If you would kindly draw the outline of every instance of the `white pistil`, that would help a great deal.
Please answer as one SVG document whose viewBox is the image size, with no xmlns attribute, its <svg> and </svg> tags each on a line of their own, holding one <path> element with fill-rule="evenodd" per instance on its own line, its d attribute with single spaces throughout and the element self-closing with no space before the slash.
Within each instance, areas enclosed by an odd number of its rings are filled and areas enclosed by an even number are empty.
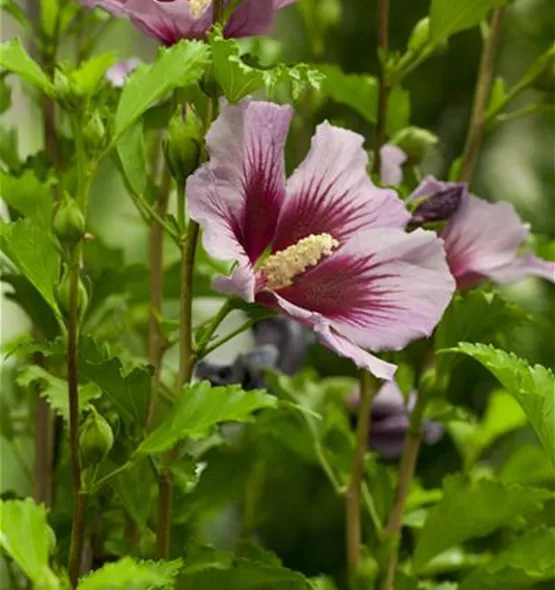
<svg viewBox="0 0 555 590">
<path fill-rule="evenodd" d="M 260 271 L 264 277 L 268 288 L 273 290 L 283 288 L 292 285 L 295 277 L 310 267 L 314 266 L 323 258 L 331 255 L 334 248 L 339 247 L 339 242 L 328 233 L 310 235 L 291 246 L 268 257 L 260 267 Z"/>
</svg>

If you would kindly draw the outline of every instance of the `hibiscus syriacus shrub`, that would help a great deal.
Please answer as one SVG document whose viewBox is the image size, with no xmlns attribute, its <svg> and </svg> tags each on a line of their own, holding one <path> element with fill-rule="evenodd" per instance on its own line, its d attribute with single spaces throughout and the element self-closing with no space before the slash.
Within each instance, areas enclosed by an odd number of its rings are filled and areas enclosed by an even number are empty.
<svg viewBox="0 0 555 590">
<path fill-rule="evenodd" d="M 551 117 L 555 76 L 548 3 L 498 0 L 363 1 L 347 0 L 57 0 L 23 3 L 3 1 L 5 25 L 19 32 L 1 46 L 0 106 L 2 113 L 0 248 L 4 320 L 0 446 L 0 576 L 2 587 L 43 589 L 340 590 L 547 588 L 554 580 L 555 380 L 553 376 L 554 230 L 545 181 L 553 172 Z"/>
</svg>

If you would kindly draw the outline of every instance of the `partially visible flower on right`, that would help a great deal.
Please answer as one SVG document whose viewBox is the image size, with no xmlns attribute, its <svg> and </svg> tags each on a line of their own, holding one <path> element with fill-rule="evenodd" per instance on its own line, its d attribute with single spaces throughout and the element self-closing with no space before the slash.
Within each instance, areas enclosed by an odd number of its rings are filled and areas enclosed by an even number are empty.
<svg viewBox="0 0 555 590">
<path fill-rule="evenodd" d="M 410 414 L 416 401 L 416 392 L 411 392 L 406 403 L 402 394 L 395 380 L 391 380 L 384 383 L 372 401 L 369 446 L 375 450 L 379 455 L 387 459 L 394 459 L 400 457 L 403 450 L 406 434 L 409 428 Z M 444 431 L 442 424 L 424 419 L 422 423 L 422 440 L 429 445 L 436 443 L 443 437 Z M 349 408 L 353 410 L 358 406 L 360 394 L 357 388 L 347 401 Z"/>
<path fill-rule="evenodd" d="M 544 260 L 523 249 L 529 233 L 529 226 L 521 220 L 511 204 L 507 202 L 491 203 L 469 193 L 466 183 L 441 181 L 427 175 L 405 201 L 415 207 L 408 225 L 413 228 L 429 223 L 446 222 L 439 234 L 443 241 L 449 267 L 459 289 L 474 287 L 484 280 L 490 280 L 497 283 L 508 283 L 517 282 L 529 276 L 534 276 L 555 282 L 555 262 Z M 402 165 L 408 158 L 398 146 L 386 145 L 381 149 L 381 182 L 388 185 L 400 184 L 402 177 Z"/>
<path fill-rule="evenodd" d="M 428 175 L 408 198 L 408 202 L 428 196 L 431 203 L 439 195 L 443 196 L 442 202 L 437 204 L 436 209 L 443 209 L 450 214 L 440 236 L 443 240 L 449 267 L 457 282 L 458 288 L 470 288 L 487 279 L 500 283 L 510 283 L 519 281 L 528 276 L 535 276 L 555 282 L 555 262 L 546 261 L 521 250 L 529 234 L 529 227 L 520 218 L 510 203 L 506 202 L 491 203 L 468 193 L 466 183 L 442 182 Z"/>
<path fill-rule="evenodd" d="M 111 85 L 116 88 L 122 88 L 126 79 L 142 62 L 136 58 L 130 58 L 130 59 L 121 61 L 109 68 L 106 72 L 106 78 Z"/>
</svg>

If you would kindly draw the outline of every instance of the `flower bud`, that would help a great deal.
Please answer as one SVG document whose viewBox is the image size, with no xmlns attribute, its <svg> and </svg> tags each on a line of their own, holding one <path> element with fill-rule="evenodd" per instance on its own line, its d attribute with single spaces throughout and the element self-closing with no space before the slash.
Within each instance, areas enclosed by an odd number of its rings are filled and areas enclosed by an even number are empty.
<svg viewBox="0 0 555 590">
<path fill-rule="evenodd" d="M 368 590 L 374 587 L 374 584 L 377 579 L 379 572 L 379 565 L 376 559 L 369 555 L 367 555 L 362 557 L 356 567 L 354 583 L 352 584 L 354 590 Z"/>
<path fill-rule="evenodd" d="M 68 110 L 75 110 L 83 106 L 84 100 L 84 96 L 77 86 L 77 85 L 72 82 L 71 77 L 61 70 L 57 69 L 54 74 L 54 97 L 61 107 Z"/>
<path fill-rule="evenodd" d="M 66 317 L 69 316 L 70 306 L 71 284 L 71 274 L 70 267 L 66 266 L 64 269 L 63 275 L 55 289 L 55 296 L 58 304 L 61 310 Z M 88 295 L 85 287 L 80 279 L 78 280 L 77 295 L 77 304 L 78 316 L 82 317 L 86 309 L 88 302 Z"/>
<path fill-rule="evenodd" d="M 198 166 L 200 160 L 202 141 L 202 130 L 201 125 L 196 116 L 191 108 L 179 107 L 169 122 L 167 139 L 164 143 L 164 152 L 171 171 L 179 186 L 183 186 L 187 178 Z"/>
<path fill-rule="evenodd" d="M 465 190 L 465 183 L 453 183 L 453 186 L 422 199 L 413 212 L 411 220 L 411 225 L 421 225 L 428 222 L 434 222 L 445 221 L 449 219 L 455 214 L 459 207 Z"/>
<path fill-rule="evenodd" d="M 408 155 L 408 163 L 413 164 L 419 164 L 432 151 L 438 142 L 438 137 L 429 131 L 415 126 L 411 126 L 398 131 L 390 142 L 402 149 Z"/>
<path fill-rule="evenodd" d="M 91 411 L 85 421 L 81 426 L 79 436 L 79 446 L 83 461 L 86 467 L 99 464 L 104 460 L 112 448 L 114 440 L 112 429 L 106 419 L 99 414 L 93 406 L 91 406 Z"/>
<path fill-rule="evenodd" d="M 104 124 L 100 115 L 98 112 L 94 112 L 89 119 L 84 128 L 84 139 L 88 153 L 93 155 L 96 154 L 102 150 L 106 143 L 106 132 Z"/>
<path fill-rule="evenodd" d="M 58 207 L 53 220 L 53 229 L 54 233 L 62 245 L 72 248 L 85 236 L 85 218 L 80 208 L 74 199 L 66 194 Z"/>
<path fill-rule="evenodd" d="M 415 53 L 419 53 L 429 43 L 430 35 L 430 21 L 429 17 L 425 17 L 417 22 L 412 31 L 407 44 L 407 49 Z M 447 40 L 443 40 L 436 48 L 436 52 L 442 52 L 446 50 L 448 45 Z"/>
</svg>

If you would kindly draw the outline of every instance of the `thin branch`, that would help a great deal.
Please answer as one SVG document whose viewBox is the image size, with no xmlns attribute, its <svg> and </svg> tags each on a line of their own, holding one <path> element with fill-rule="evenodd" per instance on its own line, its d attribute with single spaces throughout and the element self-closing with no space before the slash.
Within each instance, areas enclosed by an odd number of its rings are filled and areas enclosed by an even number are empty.
<svg viewBox="0 0 555 590">
<path fill-rule="evenodd" d="M 360 401 L 357 414 L 356 441 L 355 454 L 352 468 L 350 481 L 345 493 L 346 521 L 346 544 L 349 580 L 353 580 L 360 557 L 360 549 L 362 534 L 361 529 L 360 508 L 361 490 L 364 478 L 364 457 L 367 449 L 370 426 L 371 403 L 376 390 L 376 380 L 366 371 L 360 370 Z"/>
<path fill-rule="evenodd" d="M 392 541 L 387 559 L 385 576 L 380 590 L 394 590 L 394 583 L 398 560 L 402 522 L 406 500 L 415 471 L 421 440 L 421 424 L 425 406 L 423 399 L 419 396 L 411 416 L 411 423 L 406 437 L 399 469 L 399 475 L 394 504 L 388 519 L 384 532 Z"/>
<path fill-rule="evenodd" d="M 379 86 L 378 113 L 376 131 L 376 137 L 373 162 L 372 168 L 374 173 L 379 173 L 381 162 L 380 151 L 386 140 L 386 132 L 389 89 L 389 83 L 387 77 L 386 65 L 389 48 L 389 0 L 378 0 L 378 53 L 380 65 L 379 78 Z"/>
<path fill-rule="evenodd" d="M 462 163 L 459 175 L 459 180 L 468 182 L 472 181 L 480 150 L 482 146 L 486 123 L 486 106 L 492 81 L 498 43 L 505 9 L 502 5 L 494 9 L 489 33 L 485 41 L 480 61 L 471 117 L 463 155 Z"/>
</svg>

